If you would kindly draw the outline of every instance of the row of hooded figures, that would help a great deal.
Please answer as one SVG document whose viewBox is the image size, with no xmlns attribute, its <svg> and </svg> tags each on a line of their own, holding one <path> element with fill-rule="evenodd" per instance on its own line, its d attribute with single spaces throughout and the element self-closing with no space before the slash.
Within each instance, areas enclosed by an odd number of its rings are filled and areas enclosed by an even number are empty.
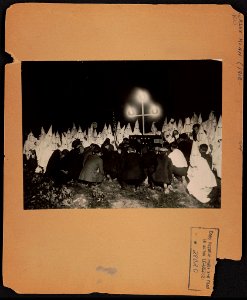
<svg viewBox="0 0 247 300">
<path fill-rule="evenodd" d="M 181 126 L 172 119 L 169 122 L 165 121 L 161 132 L 159 132 L 153 123 L 151 134 L 161 135 L 163 141 L 162 146 L 143 145 L 134 140 L 129 139 L 129 135 L 133 134 L 138 135 L 138 123 L 136 122 L 134 130 L 127 136 L 122 133 L 122 128 L 116 130 L 114 135 L 108 130 L 110 126 L 100 133 L 100 138 L 105 140 L 100 144 L 92 126 L 87 134 L 77 137 L 81 130 L 76 130 L 73 125 L 72 130 L 65 135 L 60 140 L 56 139 L 56 148 L 52 142 L 58 136 L 50 133 L 50 129 L 46 135 L 43 130 L 38 140 L 31 134 L 24 144 L 24 169 L 42 173 L 46 176 L 54 180 L 56 184 L 64 184 L 73 180 L 89 185 L 100 184 L 105 180 L 117 180 L 123 189 L 128 185 L 134 185 L 137 189 L 141 184 L 146 184 L 153 188 L 160 185 L 166 194 L 173 190 L 173 180 L 179 180 L 185 185 L 187 192 L 203 203 L 210 202 L 210 195 L 213 188 L 217 186 L 217 178 L 221 179 L 222 135 L 222 122 L 220 116 L 218 123 L 212 111 L 207 121 L 203 121 L 195 115 L 190 120 L 190 128 L 188 128 L 188 122 Z M 67 147 L 60 141 L 67 136 Z M 71 147 L 68 146 L 69 137 L 71 141 Z M 120 138 L 117 131 L 121 131 Z M 123 132 L 130 126 L 127 125 Z"/>
</svg>

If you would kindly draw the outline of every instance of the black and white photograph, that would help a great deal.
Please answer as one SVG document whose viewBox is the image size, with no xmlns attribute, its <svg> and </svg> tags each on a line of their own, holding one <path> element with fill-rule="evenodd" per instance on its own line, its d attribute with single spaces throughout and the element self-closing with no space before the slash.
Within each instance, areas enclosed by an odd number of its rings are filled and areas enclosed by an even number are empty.
<svg viewBox="0 0 247 300">
<path fill-rule="evenodd" d="M 222 120 L 222 61 L 209 59 L 209 60 L 85 61 L 22 61 L 22 109 L 23 153 L 23 173 L 24 209 L 77 209 L 150 208 L 221 208 Z"/>
</svg>

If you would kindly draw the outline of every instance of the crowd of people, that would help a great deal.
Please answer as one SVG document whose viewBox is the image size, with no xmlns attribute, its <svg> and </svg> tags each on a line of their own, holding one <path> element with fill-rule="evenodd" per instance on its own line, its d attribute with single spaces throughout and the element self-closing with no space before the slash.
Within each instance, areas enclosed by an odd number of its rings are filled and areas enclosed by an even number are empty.
<svg viewBox="0 0 247 300">
<path fill-rule="evenodd" d="M 181 119 L 177 122 L 172 118 L 169 122 L 165 120 L 162 129 L 158 130 L 155 123 L 153 123 L 149 134 L 162 136 L 162 143 L 157 146 L 152 144 L 142 144 L 136 139 L 129 139 L 133 135 L 141 135 L 138 121 L 136 121 L 133 131 L 130 124 L 121 127 L 119 122 L 113 132 L 110 125 L 104 127 L 102 132 L 97 132 L 97 124 L 93 123 L 88 130 L 83 132 L 81 128 L 77 129 L 75 125 L 65 133 L 52 133 L 52 126 L 46 134 L 42 127 L 40 136 L 36 139 L 31 131 L 24 144 L 24 169 L 38 173 L 44 173 L 45 177 L 51 178 L 57 185 L 64 184 L 73 180 L 89 186 L 99 184 L 106 180 L 117 180 L 123 189 L 128 185 L 133 185 L 137 190 L 141 184 L 147 184 L 151 189 L 158 185 L 168 194 L 173 188 L 172 182 L 177 180 L 184 184 L 188 192 L 202 203 L 210 202 L 210 194 L 213 188 L 217 186 L 216 178 L 221 178 L 222 136 L 222 122 L 221 115 L 218 120 L 212 111 L 206 121 L 194 114 L 191 118 L 186 118 L 183 124 Z"/>
</svg>

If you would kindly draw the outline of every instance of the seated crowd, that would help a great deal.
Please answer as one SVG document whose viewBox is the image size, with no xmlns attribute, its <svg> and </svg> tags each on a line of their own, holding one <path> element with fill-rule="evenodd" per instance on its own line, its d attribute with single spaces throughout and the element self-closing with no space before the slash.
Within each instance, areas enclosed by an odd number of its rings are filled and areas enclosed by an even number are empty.
<svg viewBox="0 0 247 300">
<path fill-rule="evenodd" d="M 181 181 L 186 187 L 188 192 L 201 202 L 205 203 L 210 201 L 209 195 L 212 189 L 217 185 L 216 180 L 216 174 L 212 169 L 212 157 L 210 147 L 206 144 L 196 144 L 196 140 L 192 134 L 192 139 L 185 133 L 179 134 L 178 130 L 174 130 L 172 135 L 173 139 L 170 143 L 165 139 L 160 147 L 151 146 L 134 143 L 128 138 L 124 138 L 122 142 L 114 148 L 109 138 L 106 138 L 102 145 L 92 143 L 88 146 L 84 147 L 80 139 L 75 139 L 72 143 L 72 149 L 55 150 L 50 157 L 44 174 L 45 178 L 50 178 L 58 185 L 66 184 L 72 180 L 89 186 L 101 184 L 105 180 L 117 180 L 123 189 L 132 184 L 137 190 L 141 184 L 148 184 L 152 189 L 156 186 L 160 186 L 166 194 L 173 190 L 172 184 L 174 180 Z M 28 160 L 24 156 L 24 166 L 29 169 L 34 171 L 37 167 L 37 158 L 33 149 Z M 194 125 L 193 133 L 197 134 L 197 129 Z"/>
</svg>

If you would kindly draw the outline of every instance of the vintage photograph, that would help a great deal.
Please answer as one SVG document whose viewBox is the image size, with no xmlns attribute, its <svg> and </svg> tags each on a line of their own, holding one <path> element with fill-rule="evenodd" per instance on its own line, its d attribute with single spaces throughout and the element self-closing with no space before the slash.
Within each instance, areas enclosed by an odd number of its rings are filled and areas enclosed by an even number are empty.
<svg viewBox="0 0 247 300">
<path fill-rule="evenodd" d="M 221 208 L 222 119 L 222 62 L 217 60 L 190 60 L 156 61 L 56 61 L 22 62 L 22 97 L 24 209 L 48 209 L 137 208 Z"/>
</svg>

